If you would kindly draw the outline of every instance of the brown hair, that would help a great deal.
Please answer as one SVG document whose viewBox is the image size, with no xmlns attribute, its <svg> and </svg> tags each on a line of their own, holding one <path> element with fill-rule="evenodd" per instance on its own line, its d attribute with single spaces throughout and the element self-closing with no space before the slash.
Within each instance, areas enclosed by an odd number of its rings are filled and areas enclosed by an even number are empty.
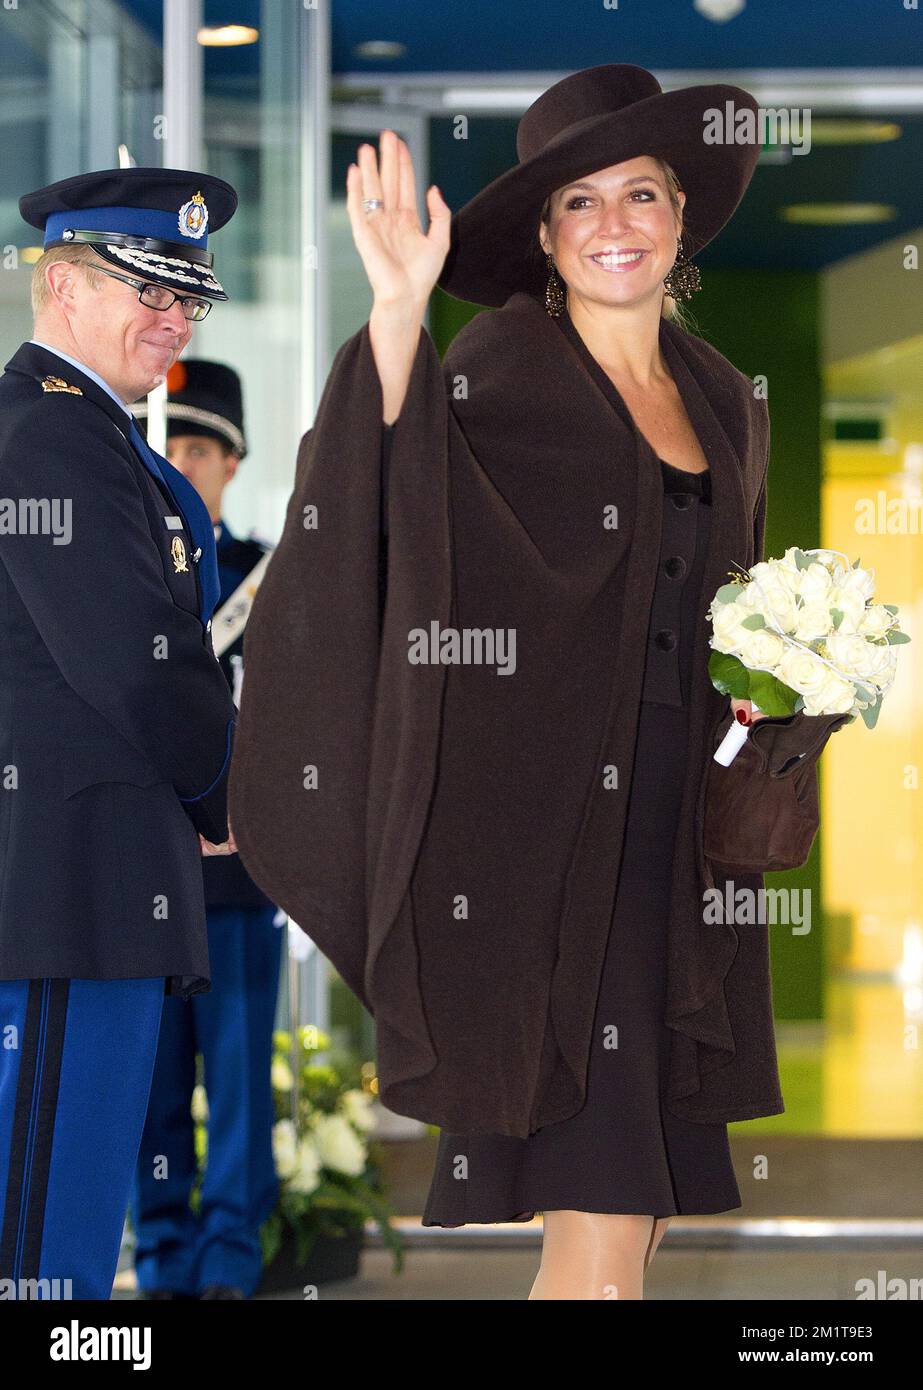
<svg viewBox="0 0 923 1390">
<path fill-rule="evenodd" d="M 36 316 L 50 304 L 51 295 L 46 276 L 47 269 L 52 263 L 64 261 L 85 267 L 90 287 L 95 289 L 102 285 L 102 276 L 95 272 L 96 254 L 91 246 L 85 243 L 80 243 L 49 248 L 43 252 L 33 267 L 31 283 L 31 300 L 33 315 Z"/>
<path fill-rule="evenodd" d="M 682 209 L 677 196 L 681 186 L 674 170 L 666 161 L 657 156 L 652 156 L 664 176 L 671 204 L 678 218 L 682 229 Z M 688 331 L 691 326 L 691 319 L 684 311 L 681 305 L 665 291 L 663 300 L 662 315 Z M 537 235 L 529 253 L 530 261 L 537 274 L 546 272 L 545 254 L 542 249 Z M 549 225 L 552 194 L 544 202 L 540 216 L 540 222 L 545 228 Z"/>
</svg>

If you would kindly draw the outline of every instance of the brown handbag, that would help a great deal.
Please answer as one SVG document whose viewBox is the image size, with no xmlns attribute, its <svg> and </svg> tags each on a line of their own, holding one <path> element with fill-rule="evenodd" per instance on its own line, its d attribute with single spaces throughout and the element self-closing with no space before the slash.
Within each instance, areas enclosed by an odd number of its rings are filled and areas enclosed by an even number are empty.
<svg viewBox="0 0 923 1390">
<path fill-rule="evenodd" d="M 819 826 L 817 762 L 831 734 L 855 717 L 848 713 L 809 716 L 800 711 L 792 715 L 760 718 L 752 725 L 747 739 L 728 768 L 710 759 L 709 781 L 705 796 L 704 854 L 723 873 L 761 873 L 799 868 L 807 861 Z M 714 749 L 720 744 L 734 717 L 730 709 L 716 731 Z"/>
</svg>

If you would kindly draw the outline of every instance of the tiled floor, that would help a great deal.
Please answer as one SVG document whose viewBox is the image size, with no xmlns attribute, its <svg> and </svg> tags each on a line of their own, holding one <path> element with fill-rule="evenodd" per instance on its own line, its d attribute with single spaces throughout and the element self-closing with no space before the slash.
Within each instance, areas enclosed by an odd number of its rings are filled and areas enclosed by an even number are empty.
<svg viewBox="0 0 923 1390">
<path fill-rule="evenodd" d="M 776 1251 L 716 1252 L 660 1249 L 652 1265 L 645 1284 L 645 1300 L 717 1301 L 856 1301 L 856 1280 L 877 1280 L 877 1271 L 885 1269 L 888 1279 L 923 1280 L 923 1243 L 914 1252 L 870 1249 L 861 1254 L 834 1252 L 823 1253 Z M 383 1250 L 365 1251 L 359 1278 L 319 1287 L 319 1299 L 329 1301 L 526 1300 L 539 1265 L 539 1250 L 473 1250 L 455 1251 L 415 1249 L 408 1254 L 403 1272 L 393 1275 L 390 1258 Z M 302 1292 L 294 1290 L 285 1298 L 302 1299 Z"/>
</svg>

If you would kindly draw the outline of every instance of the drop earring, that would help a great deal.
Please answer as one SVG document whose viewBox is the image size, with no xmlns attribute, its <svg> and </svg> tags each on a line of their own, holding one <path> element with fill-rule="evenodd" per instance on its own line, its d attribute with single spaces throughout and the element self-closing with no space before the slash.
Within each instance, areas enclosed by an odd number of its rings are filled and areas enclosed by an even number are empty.
<svg viewBox="0 0 923 1390">
<path fill-rule="evenodd" d="M 666 291 L 674 300 L 689 300 L 693 294 L 701 289 L 701 276 L 698 267 L 685 255 L 682 245 L 682 237 L 677 237 L 677 259 L 663 282 Z"/>
<path fill-rule="evenodd" d="M 550 253 L 546 253 L 546 260 L 549 270 L 549 275 L 546 287 L 545 298 L 545 305 L 547 313 L 553 317 L 559 317 L 563 314 L 566 303 L 563 284 L 559 278 L 553 257 Z"/>
</svg>

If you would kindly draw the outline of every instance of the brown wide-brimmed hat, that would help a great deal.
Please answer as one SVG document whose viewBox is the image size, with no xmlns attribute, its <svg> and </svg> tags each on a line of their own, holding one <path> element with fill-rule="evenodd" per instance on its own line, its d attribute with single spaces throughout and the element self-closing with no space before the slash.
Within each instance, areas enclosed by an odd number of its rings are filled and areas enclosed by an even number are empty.
<svg viewBox="0 0 923 1390">
<path fill-rule="evenodd" d="M 547 272 L 538 241 L 539 218 L 546 198 L 560 187 L 609 166 L 645 155 L 662 158 L 674 169 L 686 198 L 683 213 L 683 250 L 691 257 L 715 237 L 735 211 L 751 178 L 759 156 L 758 105 L 753 95 L 738 87 L 724 84 L 699 85 L 665 93 L 651 72 L 630 64 L 606 64 L 582 70 L 552 85 L 526 110 L 517 127 L 518 164 L 488 185 L 452 216 L 450 250 L 437 284 L 453 297 L 488 306 L 501 306 L 518 289 L 543 295 Z M 707 113 L 718 111 L 724 139 L 719 143 L 706 143 Z"/>
</svg>

